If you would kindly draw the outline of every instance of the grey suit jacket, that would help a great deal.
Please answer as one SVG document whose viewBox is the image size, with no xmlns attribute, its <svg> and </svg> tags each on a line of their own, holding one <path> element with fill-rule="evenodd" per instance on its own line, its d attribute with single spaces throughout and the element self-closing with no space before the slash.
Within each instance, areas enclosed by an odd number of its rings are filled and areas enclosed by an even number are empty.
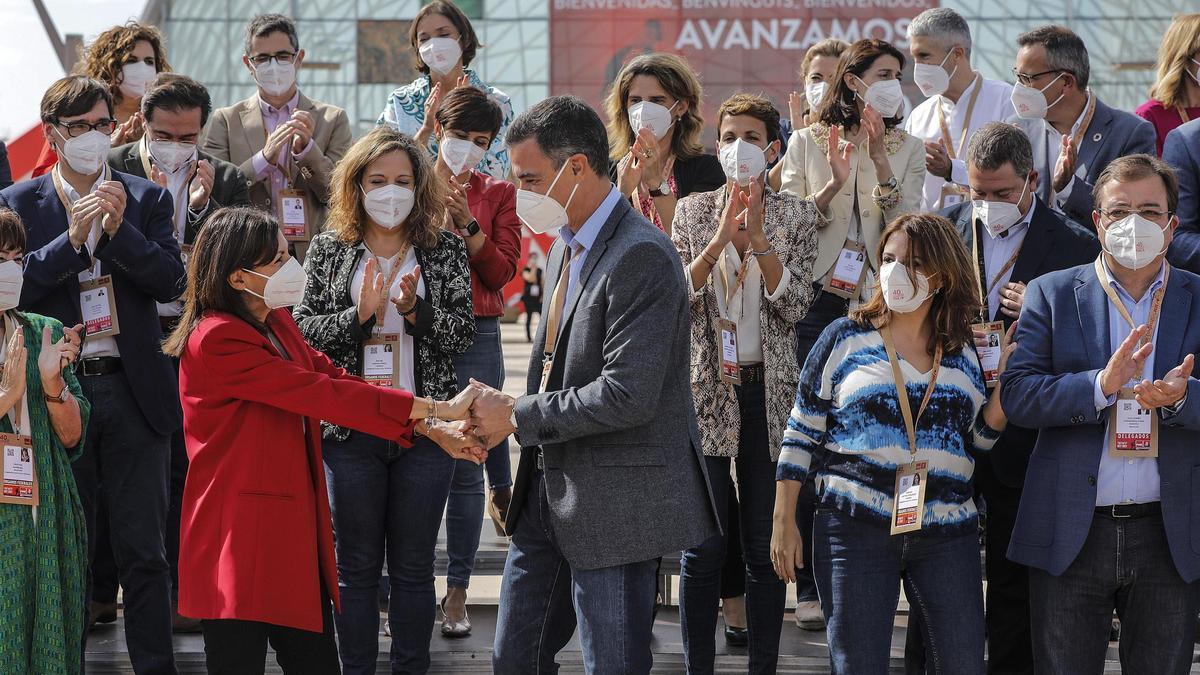
<svg viewBox="0 0 1200 675">
<path fill-rule="evenodd" d="M 649 560 L 699 544 L 720 530 L 704 463 L 689 377 L 690 319 L 688 295 L 678 253 L 669 239 L 621 199 L 600 231 L 566 302 L 559 346 L 547 393 L 538 394 L 547 326 L 543 320 L 533 344 L 526 395 L 516 400 L 515 413 L 522 452 L 507 528 L 516 533 L 531 481 L 536 480 L 535 465 L 539 446 L 544 455 L 546 491 L 554 535 L 563 555 L 575 569 L 593 569 Z M 565 246 L 559 238 L 548 256 L 546 299 L 552 297 L 564 259 Z"/>
<path fill-rule="evenodd" d="M 1091 216 L 1093 209 L 1092 193 L 1095 181 L 1112 160 L 1127 155 L 1141 153 L 1156 154 L 1156 133 L 1151 123 L 1131 113 L 1111 108 L 1098 98 L 1092 120 L 1082 138 L 1077 140 L 1077 162 L 1069 198 L 1060 206 L 1051 194 L 1055 164 L 1051 160 L 1049 126 L 1043 119 L 1024 119 L 1015 116 L 1007 120 L 1024 131 L 1031 141 L 1035 168 L 1039 173 L 1038 195 L 1044 203 L 1049 204 L 1076 222 L 1094 231 Z"/>
</svg>

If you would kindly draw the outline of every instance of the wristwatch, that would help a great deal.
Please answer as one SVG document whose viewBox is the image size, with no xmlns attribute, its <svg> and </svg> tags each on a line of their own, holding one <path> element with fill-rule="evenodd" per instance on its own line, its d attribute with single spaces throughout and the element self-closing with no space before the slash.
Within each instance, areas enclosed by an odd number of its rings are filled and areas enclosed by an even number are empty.
<svg viewBox="0 0 1200 675">
<path fill-rule="evenodd" d="M 476 220 L 472 219 L 464 228 L 457 228 L 458 231 L 462 236 L 467 237 L 474 236 L 480 232 L 480 227 Z"/>
<path fill-rule="evenodd" d="M 889 188 L 892 190 L 896 190 L 898 186 L 897 178 L 893 175 L 889 180 L 885 182 L 877 183 L 879 188 Z"/>
<path fill-rule="evenodd" d="M 70 394 L 67 384 L 64 382 L 62 389 L 59 394 L 52 396 L 44 392 L 44 398 L 46 402 L 63 404 L 67 402 Z"/>
<path fill-rule="evenodd" d="M 659 186 L 658 188 L 650 190 L 649 193 L 654 198 L 671 195 L 671 191 L 668 179 L 664 178 L 663 182 Z"/>
</svg>

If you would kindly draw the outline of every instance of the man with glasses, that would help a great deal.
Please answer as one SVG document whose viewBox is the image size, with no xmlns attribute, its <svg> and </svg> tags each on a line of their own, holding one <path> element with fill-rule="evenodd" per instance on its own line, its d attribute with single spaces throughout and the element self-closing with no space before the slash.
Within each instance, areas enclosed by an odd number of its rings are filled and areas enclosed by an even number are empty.
<svg viewBox="0 0 1200 675">
<path fill-rule="evenodd" d="M 1137 153 L 1156 153 L 1156 138 L 1153 126 L 1135 115 L 1109 107 L 1088 89 L 1090 62 L 1086 46 L 1079 36 L 1063 26 L 1046 25 L 1018 36 L 1012 102 L 1017 115 L 1009 119 L 1025 132 L 1032 143 L 1036 168 L 1040 172 L 1038 192 L 1043 201 L 1080 223 L 1090 223 L 1092 189 L 1097 177 L 1113 159 Z"/>
<path fill-rule="evenodd" d="M 16 210 L 26 226 L 28 241 L 20 308 L 87 328 L 79 365 L 80 382 L 92 411 L 73 468 L 88 526 L 88 551 L 94 556 L 97 504 L 102 499 L 108 511 L 112 545 L 124 594 L 126 642 L 134 671 L 139 674 L 175 673 L 171 634 L 170 575 L 163 542 L 167 519 L 170 437 L 182 424 L 175 371 L 160 348 L 162 337 L 156 303 L 176 299 L 185 281 L 179 245 L 172 235 L 172 202 L 169 192 L 149 181 L 107 168 L 106 160 L 115 123 L 109 86 L 84 76 L 68 76 L 52 84 L 40 102 L 44 135 L 60 159 L 49 173 L 0 191 L 0 205 Z M 56 392 L 39 392 L 54 404 Z"/>
<path fill-rule="evenodd" d="M 112 169 L 151 180 L 169 191 L 174 206 L 173 235 L 182 248 L 185 265 L 196 236 L 205 219 L 222 206 L 250 206 L 247 182 L 238 167 L 197 150 L 197 143 L 211 111 L 210 97 L 205 87 L 191 78 L 173 73 L 162 73 L 146 90 L 140 103 L 146 131 L 141 140 L 113 149 L 107 161 Z M 166 537 L 166 550 L 171 569 L 173 599 L 177 597 L 177 570 L 181 501 L 189 461 L 180 428 L 171 436 L 170 489 L 170 506 Z M 159 319 L 164 336 L 172 332 L 182 309 L 180 301 L 158 304 Z M 173 610 L 173 627 L 176 632 L 200 632 L 199 622 L 179 615 Z"/>
<path fill-rule="evenodd" d="M 1178 185 L 1172 169 L 1149 153 L 1115 159 L 1095 180 L 1093 220 L 1104 251 L 1095 261 L 1033 280 L 1027 289 L 1015 339 L 1018 345 L 1002 377 L 1002 404 L 1012 424 L 1038 430 L 1009 551 L 1010 559 L 1030 567 L 1031 624 L 1037 673 L 1097 673 L 1103 670 L 1114 608 L 1122 620 L 1120 654 L 1123 670 L 1160 674 L 1189 673 L 1200 601 L 1194 582 L 1200 577 L 1200 526 L 1196 435 L 1200 428 L 1200 382 L 1192 374 L 1200 340 L 1200 277 L 1164 261 L 1177 224 Z"/>
<path fill-rule="evenodd" d="M 300 48 L 295 25 L 290 18 L 277 14 L 256 15 L 246 30 L 243 62 L 258 85 L 256 94 L 232 106 L 216 110 L 201 146 L 215 158 L 234 163 L 248 179 L 252 204 L 278 215 L 288 238 L 297 242 L 297 253 L 301 258 L 307 243 L 322 227 L 329 197 L 329 179 L 335 164 L 348 150 L 352 139 L 348 117 L 343 109 L 311 99 L 299 92 L 296 79 L 306 53 Z"/>
</svg>

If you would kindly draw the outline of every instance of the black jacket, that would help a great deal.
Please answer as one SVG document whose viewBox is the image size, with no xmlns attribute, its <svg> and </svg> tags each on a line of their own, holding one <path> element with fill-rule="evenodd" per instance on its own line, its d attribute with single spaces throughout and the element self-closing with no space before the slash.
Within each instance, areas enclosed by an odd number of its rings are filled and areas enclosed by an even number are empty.
<svg viewBox="0 0 1200 675">
<path fill-rule="evenodd" d="M 702 154 L 691 158 L 674 160 L 673 172 L 678 193 L 676 198 L 681 199 L 693 193 L 713 191 L 725 185 L 726 177 L 716 155 Z M 613 162 L 610 166 L 610 178 L 614 183 L 618 183 L 617 168 L 617 163 Z"/>
</svg>

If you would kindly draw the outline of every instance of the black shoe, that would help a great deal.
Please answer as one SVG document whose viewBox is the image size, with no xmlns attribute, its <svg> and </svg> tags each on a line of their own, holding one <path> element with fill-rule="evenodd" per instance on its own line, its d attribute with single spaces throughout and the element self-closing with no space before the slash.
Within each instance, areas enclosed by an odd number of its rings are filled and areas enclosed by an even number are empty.
<svg viewBox="0 0 1200 675">
<path fill-rule="evenodd" d="M 727 645 L 737 647 L 744 647 L 748 646 L 748 628 L 738 628 L 726 626 L 724 632 Z"/>
</svg>

